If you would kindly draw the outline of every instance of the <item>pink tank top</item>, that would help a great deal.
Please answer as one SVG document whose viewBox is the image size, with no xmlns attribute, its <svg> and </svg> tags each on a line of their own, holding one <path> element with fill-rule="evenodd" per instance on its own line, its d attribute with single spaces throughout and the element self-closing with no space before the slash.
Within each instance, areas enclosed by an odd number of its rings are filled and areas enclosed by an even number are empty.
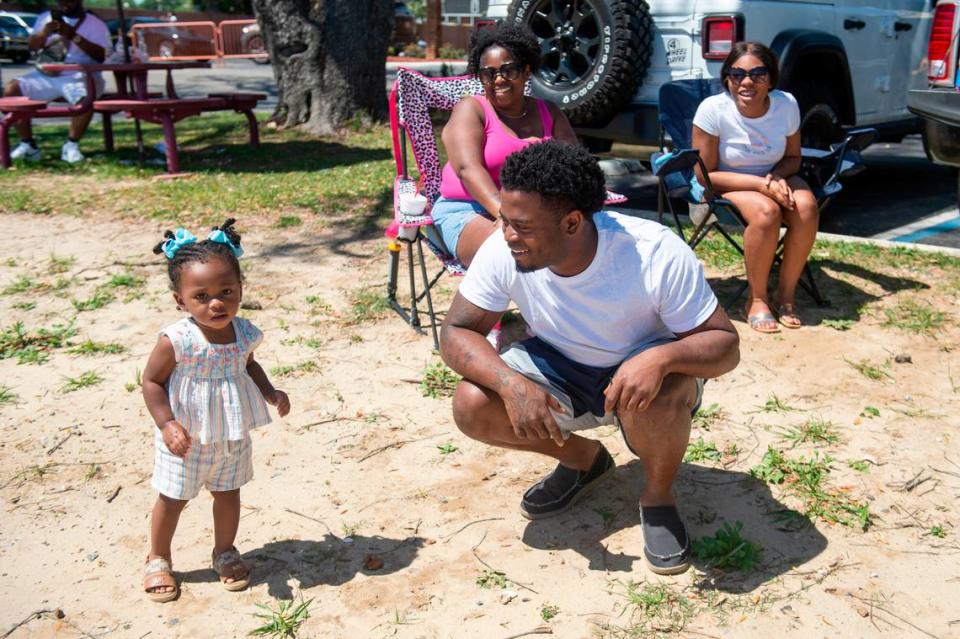
<svg viewBox="0 0 960 639">
<path fill-rule="evenodd" d="M 552 138 L 553 119 L 545 100 L 534 99 L 540 116 L 544 134 L 542 138 L 532 137 L 520 139 L 507 130 L 486 98 L 482 96 L 472 96 L 483 106 L 485 122 L 484 127 L 485 140 L 483 152 L 484 165 L 496 186 L 500 188 L 500 172 L 508 155 L 531 144 Z M 447 199 L 470 200 L 474 199 L 460 180 L 451 164 L 447 162 L 442 171 L 440 190 L 441 196 Z"/>
</svg>

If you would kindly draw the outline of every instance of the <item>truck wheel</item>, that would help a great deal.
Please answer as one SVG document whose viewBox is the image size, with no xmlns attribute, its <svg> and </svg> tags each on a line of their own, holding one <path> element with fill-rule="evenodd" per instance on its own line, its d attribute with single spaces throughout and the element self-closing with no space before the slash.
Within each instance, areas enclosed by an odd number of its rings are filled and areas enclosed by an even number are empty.
<svg viewBox="0 0 960 639">
<path fill-rule="evenodd" d="M 837 114 L 838 110 L 835 99 L 821 89 L 808 86 L 796 94 L 802 112 L 801 127 L 801 143 L 803 147 L 821 149 L 829 149 L 831 144 L 839 142 L 844 138 L 839 118 Z"/>
<path fill-rule="evenodd" d="M 541 98 L 557 103 L 574 125 L 604 125 L 628 103 L 647 71 L 652 53 L 652 21 L 647 3 L 643 0 L 513 0 L 508 10 L 508 21 L 526 26 L 534 33 L 541 45 L 541 67 L 532 77 L 533 92 Z"/>
</svg>

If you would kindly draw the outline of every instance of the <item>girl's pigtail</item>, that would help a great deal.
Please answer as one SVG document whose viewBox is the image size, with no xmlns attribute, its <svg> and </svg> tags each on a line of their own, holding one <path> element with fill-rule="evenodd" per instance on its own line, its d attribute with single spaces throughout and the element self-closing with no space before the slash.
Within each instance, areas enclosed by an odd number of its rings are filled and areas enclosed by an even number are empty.
<svg viewBox="0 0 960 639">
<path fill-rule="evenodd" d="M 235 218 L 229 218 L 224 221 L 222 225 L 218 227 L 213 227 L 213 230 L 221 230 L 236 247 L 240 247 L 241 241 L 241 236 L 233 227 L 236 222 Z"/>
<path fill-rule="evenodd" d="M 163 240 L 153 247 L 152 252 L 155 254 L 163 254 L 163 247 L 167 240 L 172 239 L 175 237 L 172 231 L 166 230 L 164 233 L 164 240 Z"/>
</svg>

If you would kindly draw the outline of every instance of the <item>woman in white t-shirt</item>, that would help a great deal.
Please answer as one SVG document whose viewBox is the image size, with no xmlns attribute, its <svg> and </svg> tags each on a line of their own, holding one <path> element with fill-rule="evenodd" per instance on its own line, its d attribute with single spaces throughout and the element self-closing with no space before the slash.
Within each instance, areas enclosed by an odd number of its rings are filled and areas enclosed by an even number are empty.
<svg viewBox="0 0 960 639">
<path fill-rule="evenodd" d="M 768 47 L 756 42 L 736 43 L 721 67 L 721 79 L 727 91 L 706 99 L 700 104 L 693 121 L 693 146 L 698 149 L 715 190 L 736 205 L 748 224 L 743 237 L 749 292 L 746 313 L 750 327 L 760 332 L 771 333 L 780 331 L 777 321 L 788 329 L 803 326 L 795 308 L 796 287 L 816 236 L 819 221 L 816 200 L 805 181 L 797 175 L 801 163 L 800 114 L 796 100 L 791 94 L 775 89 L 779 75 L 777 57 Z M 781 222 L 788 227 L 784 241 L 784 252 L 776 295 L 772 301 L 768 297 L 768 280 L 778 242 Z"/>
</svg>

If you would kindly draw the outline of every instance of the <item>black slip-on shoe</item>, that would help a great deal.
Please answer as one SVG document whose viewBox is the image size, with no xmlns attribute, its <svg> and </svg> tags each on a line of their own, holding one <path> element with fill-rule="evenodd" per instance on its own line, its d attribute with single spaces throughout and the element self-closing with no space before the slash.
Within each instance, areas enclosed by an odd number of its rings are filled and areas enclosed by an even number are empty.
<svg viewBox="0 0 960 639">
<path fill-rule="evenodd" d="M 644 543 L 643 548 L 646 561 L 652 572 L 661 575 L 672 575 L 682 573 L 689 568 L 690 541 L 685 527 L 676 507 L 671 505 L 668 506 L 641 507 L 641 525 Z"/>
<path fill-rule="evenodd" d="M 615 463 L 606 448 L 601 446 L 589 471 L 579 471 L 558 464 L 556 469 L 535 485 L 527 490 L 522 499 L 520 509 L 523 516 L 529 519 L 538 519 L 553 516 L 568 510 L 612 473 L 615 468 Z"/>
</svg>

